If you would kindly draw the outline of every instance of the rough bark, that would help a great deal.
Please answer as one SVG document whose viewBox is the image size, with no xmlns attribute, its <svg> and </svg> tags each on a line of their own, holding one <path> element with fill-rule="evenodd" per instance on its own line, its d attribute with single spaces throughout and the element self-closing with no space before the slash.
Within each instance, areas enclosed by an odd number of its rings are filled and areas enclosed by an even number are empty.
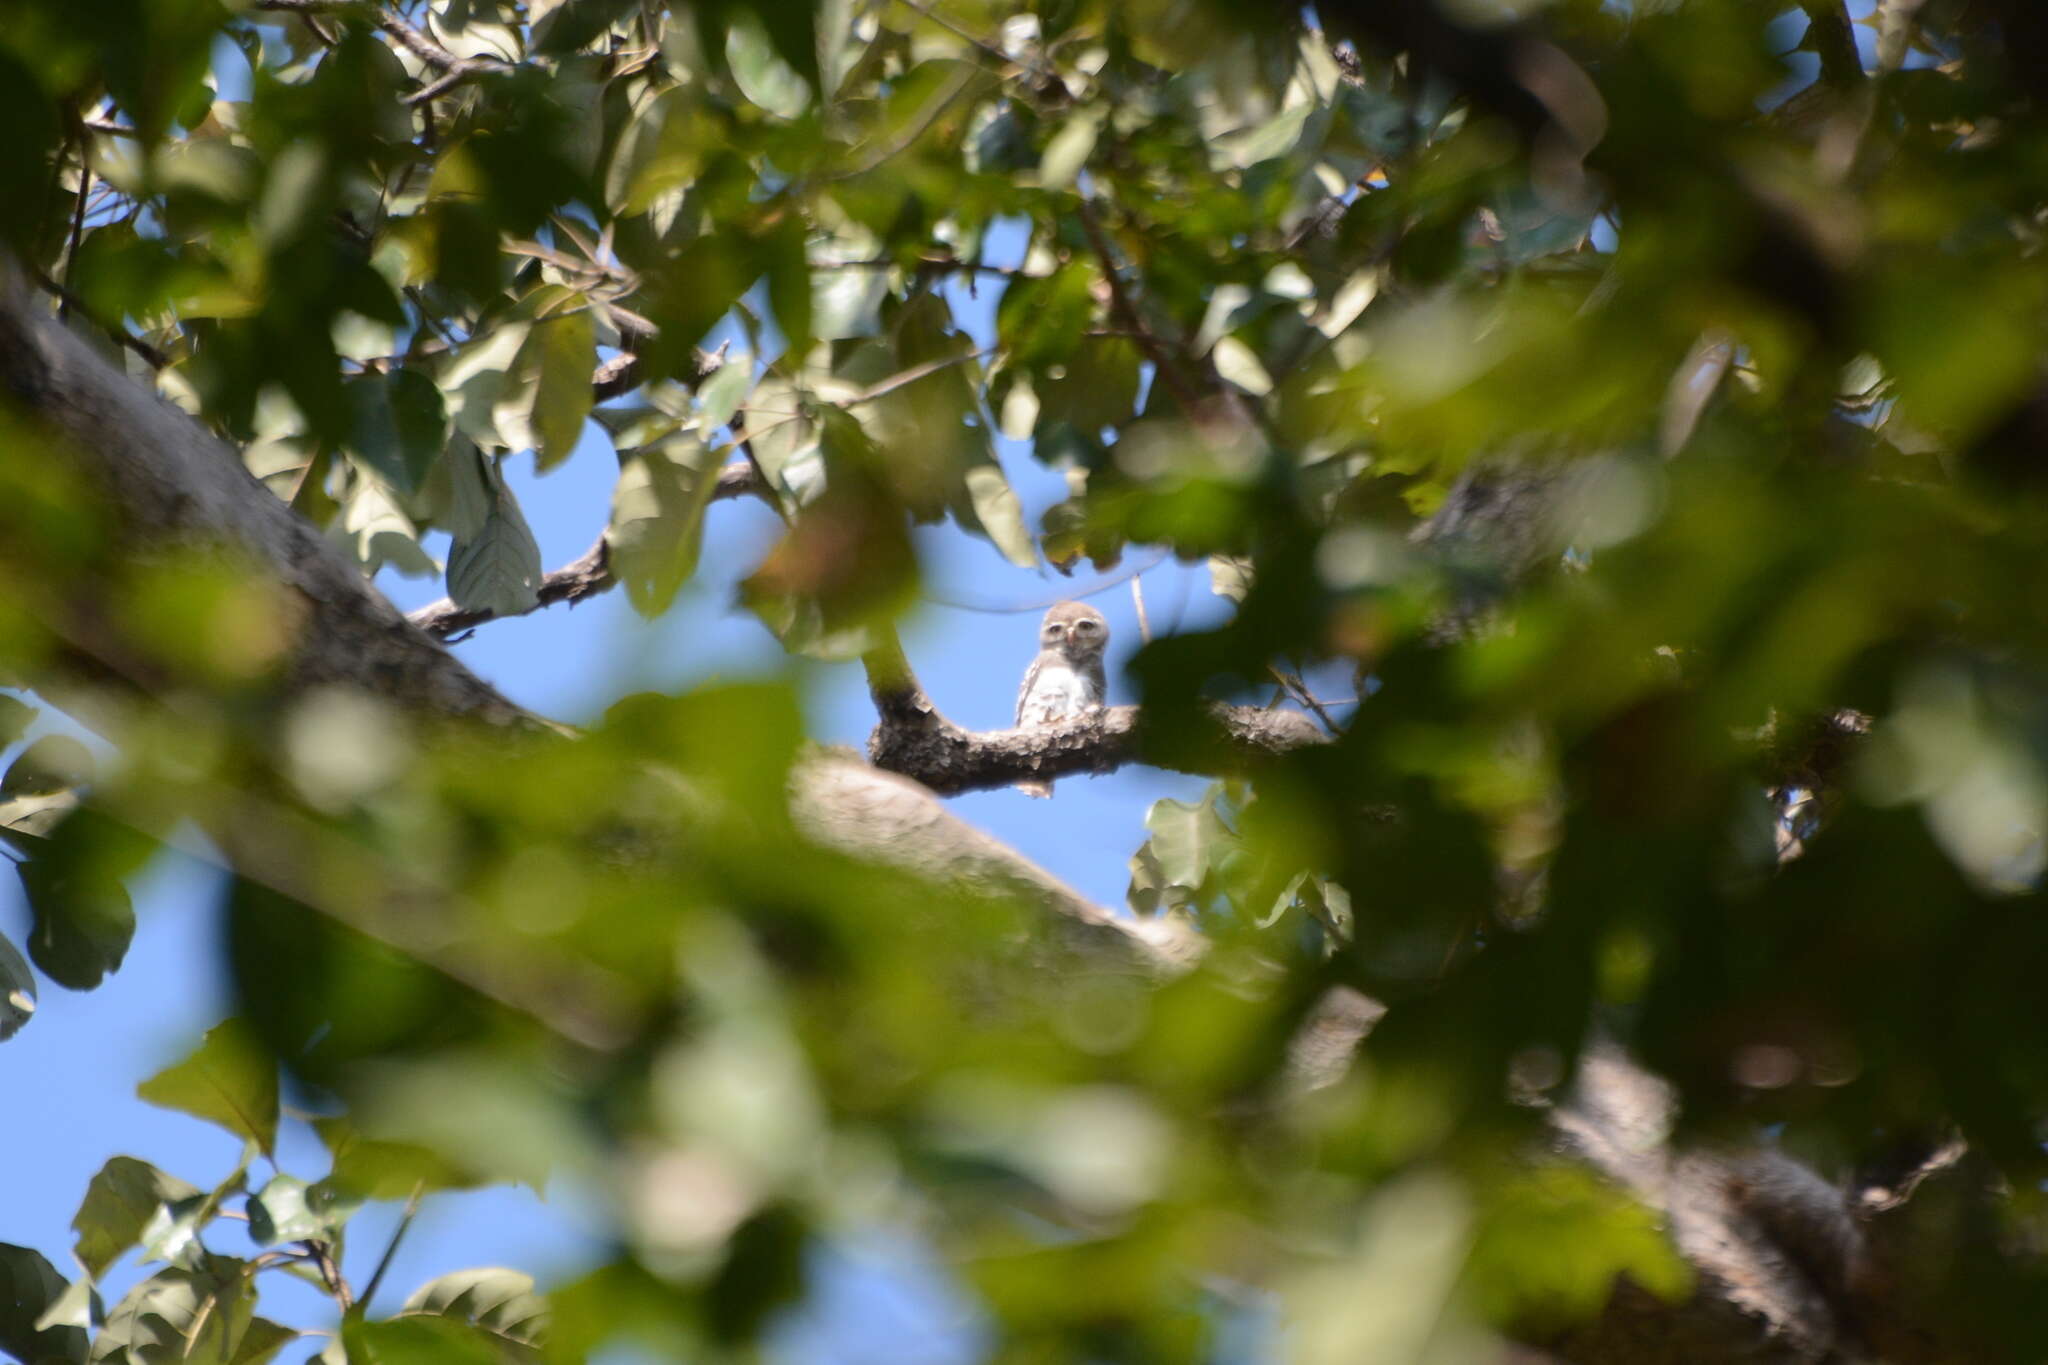
<svg viewBox="0 0 2048 1365">
<path fill-rule="evenodd" d="M 1075 774 L 1108 772 L 1132 762 L 1203 774 L 1247 771 L 1291 751 L 1328 741 L 1329 737 L 1302 713 L 1215 704 L 1178 725 L 1171 748 L 1155 743 L 1139 706 L 1106 707 L 1058 724 L 987 732 L 969 731 L 947 719 L 925 693 L 895 642 L 864 659 L 879 719 L 867 749 L 874 766 L 907 776 L 943 795 L 1008 786 L 1023 780 L 1046 780 Z"/>
<path fill-rule="evenodd" d="M 325 684 L 355 687 L 408 710 L 508 724 L 527 716 L 404 618 L 339 550 L 256 480 L 232 450 L 181 411 L 136 384 L 50 316 L 13 267 L 0 261 L 0 394 L 62 445 L 104 499 L 131 554 L 146 556 L 192 551 L 226 554 L 269 570 L 294 596 L 285 688 L 294 692 Z M 107 649 L 97 660 L 78 660 L 146 690 L 150 683 Z M 81 643 L 103 633 L 87 622 L 66 632 Z"/>
</svg>

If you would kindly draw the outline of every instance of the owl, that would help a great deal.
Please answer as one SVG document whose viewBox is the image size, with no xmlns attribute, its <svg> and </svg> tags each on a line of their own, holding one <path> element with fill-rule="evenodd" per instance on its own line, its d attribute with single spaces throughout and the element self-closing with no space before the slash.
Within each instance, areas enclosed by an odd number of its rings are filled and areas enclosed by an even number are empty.
<svg viewBox="0 0 2048 1365">
<path fill-rule="evenodd" d="M 1023 676 L 1017 699 L 1016 726 L 1046 725 L 1103 706 L 1106 692 L 1104 653 L 1108 637 L 1108 623 L 1099 611 L 1083 603 L 1065 602 L 1054 605 L 1043 618 L 1039 634 L 1040 651 Z M 1015 784 L 1018 790 L 1039 798 L 1052 795 L 1051 783 L 1034 781 Z"/>
</svg>

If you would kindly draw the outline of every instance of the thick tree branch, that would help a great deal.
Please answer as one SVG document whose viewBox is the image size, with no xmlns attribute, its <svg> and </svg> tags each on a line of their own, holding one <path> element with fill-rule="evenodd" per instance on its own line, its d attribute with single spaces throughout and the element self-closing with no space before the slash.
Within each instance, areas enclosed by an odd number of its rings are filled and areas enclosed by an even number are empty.
<svg viewBox="0 0 2048 1365">
<path fill-rule="evenodd" d="M 287 666 L 283 685 L 294 690 L 326 684 L 351 686 L 408 709 L 508 723 L 531 719 L 414 627 L 365 581 L 355 565 L 251 475 L 236 454 L 185 414 L 138 386 L 43 311 L 12 264 L 0 261 L 0 396 L 59 442 L 98 489 L 129 546 L 140 555 L 185 551 L 230 555 L 272 571 L 295 599 Z M 119 660 L 97 661 L 125 673 Z"/>
<path fill-rule="evenodd" d="M 967 731 L 943 716 L 922 689 L 894 640 L 864 658 L 879 721 L 868 742 L 869 759 L 878 767 L 910 777 L 942 795 L 1004 787 L 1022 781 L 1111 771 L 1134 762 L 1201 774 L 1244 771 L 1328 738 L 1304 714 L 1214 703 L 1192 717 L 1177 717 L 1175 740 L 1170 752 L 1151 742 L 1140 706 L 1105 707 L 1070 721 L 1047 726 L 984 732 Z"/>
</svg>

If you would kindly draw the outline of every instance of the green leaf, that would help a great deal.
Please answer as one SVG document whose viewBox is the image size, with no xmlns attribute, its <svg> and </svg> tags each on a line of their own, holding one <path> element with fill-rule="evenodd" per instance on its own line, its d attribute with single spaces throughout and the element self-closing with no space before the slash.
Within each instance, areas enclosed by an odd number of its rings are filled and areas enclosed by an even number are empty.
<svg viewBox="0 0 2048 1365">
<path fill-rule="evenodd" d="M 281 1173 L 272 1177 L 262 1190 L 246 1199 L 250 1239 L 259 1245 L 268 1247 L 277 1243 L 329 1237 L 333 1231 L 333 1221 L 311 1205 L 308 1182 Z"/>
<path fill-rule="evenodd" d="M 407 577 L 433 577 L 441 571 L 420 544 L 418 530 L 378 477 L 360 477 L 338 520 L 330 529 L 330 535 L 343 542 L 367 574 L 374 574 L 388 565 Z"/>
<path fill-rule="evenodd" d="M 104 1321 L 105 1307 L 102 1299 L 89 1276 L 80 1276 L 52 1300 L 33 1324 L 38 1331 L 44 1332 L 61 1328 L 73 1329 L 82 1334 L 77 1355 L 71 1359 L 83 1360 L 89 1352 L 89 1335 Z"/>
<path fill-rule="evenodd" d="M 344 1325 L 342 1340 L 347 1365 L 507 1365 L 511 1361 L 534 1358 L 530 1352 L 523 1358 L 510 1354 L 498 1338 L 461 1323 L 433 1316 L 408 1316 L 380 1322 L 349 1322 Z"/>
<path fill-rule="evenodd" d="M 729 356 L 714 375 L 697 390 L 699 429 L 709 434 L 726 425 L 752 390 L 755 377 L 755 362 L 751 352 L 741 351 Z"/>
<path fill-rule="evenodd" d="M 439 522 L 457 541 L 478 535 L 489 518 L 494 503 L 492 466 L 486 465 L 486 458 L 467 437 L 457 437 L 451 445 L 447 459 L 436 468 L 436 474 L 446 479 L 446 495 L 438 515 Z"/>
<path fill-rule="evenodd" d="M 38 739 L 18 756 L 0 781 L 0 796 L 45 795 L 90 784 L 97 768 L 92 752 L 80 741 L 69 735 L 51 734 Z"/>
<path fill-rule="evenodd" d="M 544 472 L 565 461 L 576 446 L 593 405 L 592 375 L 596 365 L 594 322 L 586 307 L 549 318 L 535 325 L 527 341 L 521 363 L 535 368 L 535 385 L 530 418 L 538 468 Z"/>
<path fill-rule="evenodd" d="M 515 318 L 466 343 L 440 376 L 438 384 L 445 396 L 447 411 L 457 428 L 486 450 L 503 450 L 509 438 L 499 430 L 499 407 L 513 393 L 514 414 L 522 419 L 530 407 L 531 394 L 514 394 L 516 384 L 513 372 L 534 324 L 527 318 Z"/>
<path fill-rule="evenodd" d="M 813 278 L 808 259 L 808 230 L 802 214 L 792 205 L 759 243 L 770 306 L 787 343 L 787 356 L 799 359 L 809 355 L 814 339 Z"/>
<path fill-rule="evenodd" d="M 230 1360 L 230 1365 L 263 1365 L 270 1360 L 286 1345 L 303 1335 L 294 1329 L 260 1317 L 252 1317 Z"/>
<path fill-rule="evenodd" d="M 160 1205 L 140 1235 L 143 1262 L 162 1261 L 191 1268 L 207 1253 L 200 1235 L 216 1213 L 217 1204 L 205 1194 L 198 1194 L 173 1202 Z"/>
<path fill-rule="evenodd" d="M 90 1337 L 83 1327 L 70 1324 L 40 1327 L 41 1317 L 63 1298 L 68 1284 L 41 1253 L 25 1247 L 0 1243 L 0 1349 L 25 1362 L 84 1361 Z"/>
<path fill-rule="evenodd" d="M 615 488 L 611 522 L 606 538 L 611 566 L 624 585 L 636 610 L 649 618 L 665 611 L 695 567 L 700 546 L 703 515 L 717 481 L 719 458 L 694 433 L 681 433 L 653 446 L 622 456 L 619 480 Z"/>
<path fill-rule="evenodd" d="M 1048 276 L 1016 281 L 1005 291 L 997 309 L 997 335 L 1008 364 L 1033 372 L 1069 360 L 1095 315 L 1094 285 L 1101 276 L 1092 261 L 1074 261 Z"/>
<path fill-rule="evenodd" d="M 393 487 L 409 497 L 418 491 L 447 444 L 449 423 L 444 396 L 432 379 L 416 370 L 402 369 L 386 374 L 370 374 L 352 380 L 346 385 L 354 415 L 350 448 Z"/>
<path fill-rule="evenodd" d="M 415 1192 L 474 1187 L 480 1182 L 425 1146 L 366 1138 L 347 1118 L 315 1119 L 313 1126 L 330 1153 L 332 1164 L 329 1175 L 309 1188 L 308 1205 L 318 1210 L 332 1205 L 410 1198 Z"/>
<path fill-rule="evenodd" d="M 1144 823 L 1150 835 L 1149 846 L 1167 885 L 1198 890 L 1227 856 L 1239 849 L 1239 839 L 1225 824 L 1217 808 L 1217 791 L 1213 788 L 1200 802 L 1191 804 L 1169 799 L 1158 800 L 1148 810 Z"/>
<path fill-rule="evenodd" d="M 71 1225 L 77 1234 L 73 1252 L 89 1276 L 97 1278 L 126 1251 L 140 1244 L 145 1231 L 165 1206 L 200 1196 L 199 1189 L 137 1158 L 118 1156 L 111 1158 L 93 1178 Z"/>
<path fill-rule="evenodd" d="M 462 608 L 488 610 L 500 616 L 518 615 L 532 609 L 538 603 L 537 592 L 542 573 L 538 546 L 518 504 L 493 464 L 487 471 L 493 498 L 491 511 L 474 537 L 454 541 L 446 570 L 450 598 Z"/>
<path fill-rule="evenodd" d="M 429 1315 L 465 1323 L 510 1343 L 528 1346 L 537 1345 L 546 1330 L 548 1310 L 546 1300 L 534 1292 L 533 1277 L 515 1270 L 493 1267 L 464 1270 L 445 1275 L 423 1285 L 408 1298 L 400 1316 Z"/>
<path fill-rule="evenodd" d="M 1035 543 L 1024 522 L 1020 500 L 999 465 L 992 462 L 971 465 L 964 473 L 963 485 L 967 500 L 965 510 L 956 500 L 955 513 L 962 526 L 985 534 L 1012 563 L 1025 568 L 1033 567 L 1037 561 Z"/>
<path fill-rule="evenodd" d="M 133 903 L 121 878 L 141 865 L 150 844 L 86 808 L 72 811 L 17 867 L 34 919 L 28 943 L 31 958 L 53 981 L 72 990 L 90 990 L 121 965 L 135 929 Z"/>
<path fill-rule="evenodd" d="M 782 24 L 773 31 L 761 21 L 783 11 L 810 14 L 810 4 L 771 4 L 757 9 L 727 10 L 731 22 L 725 33 L 725 52 L 734 80 L 747 99 L 757 106 L 784 119 L 796 119 L 809 108 L 817 76 L 815 46 L 809 46 L 808 71 L 803 71 L 802 48 L 798 48 L 798 60 L 793 64 L 778 37 L 784 36 Z"/>
<path fill-rule="evenodd" d="M 40 713 L 39 709 L 10 696 L 0 694 L 0 748 L 18 741 Z"/>
<path fill-rule="evenodd" d="M 1037 429 L 1041 434 L 1052 424 L 1064 422 L 1092 437 L 1103 428 L 1119 426 L 1132 418 L 1139 388 L 1140 360 L 1135 344 L 1122 338 L 1083 338 L 1057 364 L 1033 380 L 1039 403 Z"/>
<path fill-rule="evenodd" d="M 1102 110 L 1085 108 L 1072 114 L 1048 142 L 1040 162 L 1039 179 L 1045 189 L 1065 189 L 1073 183 L 1093 152 L 1098 139 L 1103 118 Z"/>
<path fill-rule="evenodd" d="M 150 1103 L 184 1112 L 217 1124 L 241 1137 L 255 1141 L 266 1155 L 274 1150 L 279 1108 L 279 1086 L 276 1060 L 250 1027 L 238 1017 L 231 1017 L 207 1032 L 199 1048 L 190 1057 L 143 1082 L 137 1089 L 138 1097 Z"/>
<path fill-rule="evenodd" d="M 252 1324 L 254 1295 L 243 1261 L 210 1255 L 197 1268 L 171 1267 L 139 1283 L 109 1312 L 106 1323 L 93 1342 L 89 1359 L 95 1365 L 152 1365 L 159 1361 L 175 1361 L 190 1365 L 232 1365 Z"/>
<path fill-rule="evenodd" d="M 35 981 L 27 960 L 5 935 L 0 935 L 0 1042 L 10 1037 L 28 1022 L 36 1009 L 37 997 Z"/>
</svg>

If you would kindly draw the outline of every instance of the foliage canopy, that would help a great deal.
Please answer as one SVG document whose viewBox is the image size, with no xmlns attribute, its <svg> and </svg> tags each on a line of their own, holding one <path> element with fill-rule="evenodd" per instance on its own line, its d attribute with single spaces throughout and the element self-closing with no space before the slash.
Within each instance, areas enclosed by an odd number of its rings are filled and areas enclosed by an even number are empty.
<svg viewBox="0 0 2048 1365">
<path fill-rule="evenodd" d="M 624 699 L 584 734 L 452 720 L 429 697 L 306 686 L 303 600 L 257 555 L 159 539 L 49 431 L 32 386 L 0 387 L 0 668 L 118 739 L 109 771 L 62 734 L 25 745 L 0 782 L 0 823 L 36 918 L 21 951 L 0 939 L 1 1032 L 27 1020 L 37 977 L 84 990 L 121 965 L 135 922 L 123 882 L 191 819 L 234 870 L 221 910 L 238 1012 L 142 1097 L 222 1124 L 247 1150 L 210 1188 L 117 1156 L 84 1195 L 73 1279 L 24 1248 L 0 1247 L 0 1347 L 25 1361 L 269 1360 L 297 1335 L 255 1313 L 259 1272 L 309 1273 L 344 1310 L 324 1361 L 577 1359 L 620 1339 L 677 1359 L 745 1355 L 803 1287 L 804 1247 L 844 1227 L 902 1224 L 945 1254 L 1007 1359 L 1208 1357 L 1238 1288 L 1275 1289 L 1305 1359 L 1483 1358 L 1497 1334 L 1544 1339 L 1600 1310 L 1617 1273 L 1668 1299 L 1689 1280 L 1649 1214 L 1581 1169 L 1533 1161 L 1540 1109 L 1597 1031 L 1670 1078 L 1697 1133 L 1740 1142 L 1767 1128 L 1828 1163 L 1953 1125 L 2006 1183 L 1994 1230 L 1913 1280 L 1987 1360 L 2041 1358 L 2040 1176 L 2048 1094 L 2042 834 L 2048 825 L 2045 176 L 2048 24 L 2028 0 L 1349 2 L 1297 9 L 1173 0 L 835 0 L 677 5 L 648 0 L 0 0 L 0 234 L 26 282 L 103 355 L 237 447 L 250 472 L 365 571 L 439 575 L 475 621 L 534 610 L 551 584 L 504 466 L 617 456 L 619 480 L 596 579 L 658 616 L 696 572 L 704 518 L 742 484 L 789 522 L 743 599 L 793 654 L 882 667 L 920 579 L 911 524 L 948 519 L 1017 566 L 1112 567 L 1131 545 L 1210 560 L 1235 616 L 1137 655 L 1147 757 L 1220 777 L 1200 804 L 1160 803 L 1133 864 L 1132 905 L 1201 925 L 1205 961 L 1160 979 L 1045 941 L 1043 906 L 852 856 L 791 820 L 791 773 L 812 761 L 791 677 Z M 346 1219 L 358 1205 L 567 1169 L 598 1176 L 616 1200 L 617 1259 L 542 1297 L 518 1272 L 486 1269 L 423 1286 L 397 1309 L 347 1289 Z M 1354 675 L 1364 698 L 1318 742 L 1246 766 L 1204 743 L 1206 702 L 1261 700 L 1277 670 L 1291 698 L 1303 667 Z M 1299 1094 L 1287 1048 L 1334 985 L 1389 1007 L 1342 1080 Z M 280 1123 L 279 1065 L 334 1156 L 325 1176 L 251 1175 Z M 1066 476 L 1071 495 L 1030 525 L 996 455 L 1000 433 Z M 91 1282 L 134 1249 L 166 1264 L 110 1306 Z M 955 317 L 966 284 L 997 298 L 990 346 Z M 204 1240 L 231 1206 L 260 1250 L 231 1257 Z M 6 699 L 0 733 L 19 742 L 34 713 Z"/>
</svg>

